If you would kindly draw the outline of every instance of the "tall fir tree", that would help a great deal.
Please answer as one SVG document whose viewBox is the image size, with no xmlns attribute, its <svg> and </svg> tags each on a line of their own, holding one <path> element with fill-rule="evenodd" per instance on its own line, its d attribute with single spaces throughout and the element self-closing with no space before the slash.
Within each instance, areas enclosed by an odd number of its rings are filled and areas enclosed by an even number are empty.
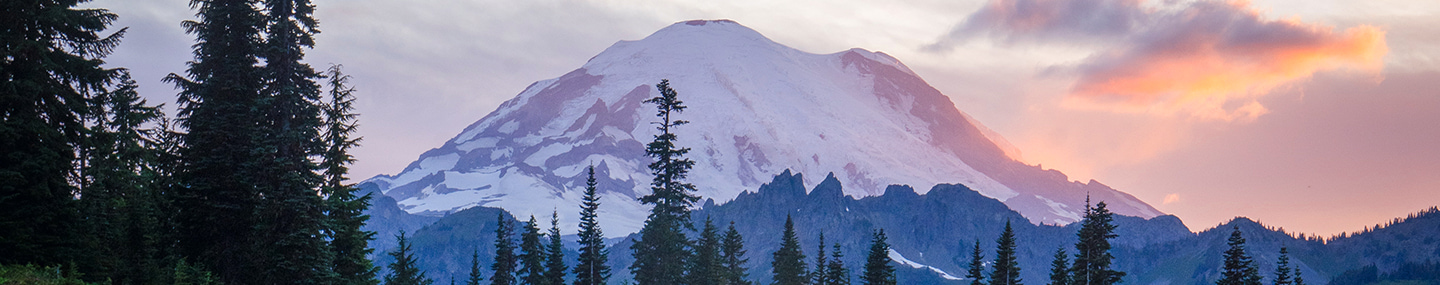
<svg viewBox="0 0 1440 285">
<path fill-rule="evenodd" d="M 825 285 L 851 285 L 851 280 L 850 273 L 848 268 L 846 268 L 842 260 L 844 256 L 841 250 L 839 243 L 833 243 L 831 256 L 825 266 Z M 816 254 L 824 255 L 823 251 Z"/>
<path fill-rule="evenodd" d="M 821 285 L 829 283 L 828 266 L 827 268 L 828 261 L 825 249 L 825 241 L 823 231 L 818 236 L 818 240 L 815 263 L 815 268 L 809 272 L 809 278 L 811 284 Z"/>
<path fill-rule="evenodd" d="M 546 266 L 547 252 L 540 239 L 544 236 L 540 231 L 536 220 L 532 214 L 529 221 L 524 223 L 520 237 L 520 253 L 519 257 L 520 265 L 517 278 L 525 284 L 534 285 L 549 285 L 546 275 Z"/>
<path fill-rule="evenodd" d="M 324 154 L 326 147 L 319 133 L 322 128 L 320 89 L 315 80 L 321 75 L 303 61 L 304 50 L 313 47 L 317 24 L 313 16 L 313 6 L 309 0 L 263 0 L 266 41 L 259 54 L 265 60 L 261 70 L 264 86 L 255 107 L 259 114 L 259 127 L 263 129 L 252 138 L 257 145 L 249 151 L 255 159 L 253 170 L 260 174 L 252 178 L 260 196 L 256 211 L 255 237 L 252 254 L 260 254 L 259 275 L 252 282 L 268 284 L 288 282 L 309 283 L 334 283 L 338 277 L 333 270 L 333 253 L 324 234 L 328 223 L 327 205 L 319 193 L 325 181 L 312 157 Z"/>
<path fill-rule="evenodd" d="M 1292 275 L 1291 274 L 1290 259 L 1288 255 L 1288 249 L 1285 247 L 1281 247 L 1280 251 L 1280 255 L 1277 262 L 1277 267 L 1275 271 L 1275 277 L 1273 280 L 1273 285 L 1293 285 Z"/>
<path fill-rule="evenodd" d="M 159 282 L 170 273 L 163 270 L 169 250 L 171 233 L 165 230 L 168 217 L 163 210 L 164 198 L 153 170 L 160 151 L 155 140 L 158 130 L 145 125 L 159 122 L 164 117 L 158 107 L 148 105 L 136 91 L 137 84 L 122 69 L 117 88 L 99 94 L 93 112 L 95 121 L 87 133 L 85 147 L 81 148 L 80 185 L 82 213 L 86 220 L 86 244 L 87 262 L 81 264 L 85 279 L 97 281 L 109 280 L 124 284 L 145 284 Z"/>
<path fill-rule="evenodd" d="M 387 266 L 392 271 L 384 277 L 384 284 L 389 285 L 431 285 L 433 281 L 425 276 L 425 272 L 419 269 L 417 264 L 418 260 L 414 256 L 412 252 L 411 245 L 403 229 L 397 236 L 397 246 L 395 250 L 388 253 L 395 261 Z"/>
<path fill-rule="evenodd" d="M 80 248 L 82 219 L 75 198 L 77 189 L 69 183 L 77 159 L 76 152 L 82 142 L 87 118 L 92 116 L 93 95 L 118 75 L 117 70 L 104 68 L 102 59 L 118 45 L 124 29 L 106 36 L 100 35 L 118 17 L 107 10 L 77 8 L 84 0 L 55 1 L 39 0 L 9 1 L 0 6 L 0 59 L 0 135 L 0 194 L 0 229 L 0 264 L 32 264 L 44 266 L 56 266 L 85 261 Z"/>
<path fill-rule="evenodd" d="M 361 138 L 350 137 L 358 129 L 357 116 L 353 106 L 355 90 L 349 85 L 350 76 L 343 73 L 340 65 L 333 65 L 324 73 L 329 90 L 328 102 L 322 109 L 325 118 L 323 136 L 325 149 L 322 154 L 320 163 L 325 179 L 321 192 L 326 196 L 328 227 L 332 260 L 332 269 L 338 278 L 335 283 L 346 285 L 374 285 L 379 283 L 375 278 L 378 268 L 366 257 L 374 251 L 369 245 L 369 241 L 374 239 L 376 232 L 361 230 L 371 216 L 363 214 L 370 204 L 371 195 L 355 196 L 357 189 L 353 184 L 347 183 L 348 166 L 355 161 L 349 150 L 358 145 Z"/>
<path fill-rule="evenodd" d="M 514 225 L 507 220 L 503 212 L 497 215 L 497 222 L 496 235 L 494 247 L 495 252 L 493 262 L 491 266 L 493 273 L 490 279 L 492 284 L 497 285 L 510 285 L 517 284 L 517 267 L 518 258 L 515 253 L 514 229 Z"/>
<path fill-rule="evenodd" d="M 231 284 L 253 283 L 262 270 L 264 254 L 257 254 L 254 230 L 258 228 L 256 216 L 261 172 L 256 168 L 264 162 L 254 152 L 263 146 L 258 139 L 265 130 L 261 126 L 261 113 L 257 107 L 265 87 L 264 73 L 257 65 L 263 42 L 260 35 L 266 23 L 258 0 L 197 0 L 190 5 L 197 10 L 198 19 L 184 22 L 187 32 L 196 36 L 193 61 L 189 62 L 186 77 L 171 73 L 166 79 L 180 88 L 178 121 L 184 130 L 180 182 L 177 195 L 179 245 L 181 252 L 198 266 L 213 271 L 220 282 Z"/>
<path fill-rule="evenodd" d="M 731 285 L 750 285 L 751 283 L 748 279 L 748 269 L 745 264 L 748 263 L 748 258 L 745 258 L 746 251 L 743 247 L 743 238 L 735 227 L 735 223 L 731 221 L 722 239 L 721 254 L 722 264 L 724 268 L 722 276 L 724 281 L 722 284 Z"/>
<path fill-rule="evenodd" d="M 895 268 L 890 264 L 892 261 L 889 256 L 890 249 L 887 238 L 883 229 L 880 229 L 873 233 L 870 247 L 867 257 L 861 282 L 865 285 L 893 285 L 897 284 L 895 273 Z"/>
<path fill-rule="evenodd" d="M 685 269 L 690 253 L 687 249 L 689 242 L 683 231 L 691 227 L 689 221 L 689 207 L 700 198 L 694 195 L 695 186 L 685 181 L 687 174 L 696 162 L 684 157 L 691 149 L 675 145 L 677 138 L 672 129 L 689 122 L 672 118 L 686 109 L 675 90 L 669 87 L 669 80 L 662 80 L 656 87 L 661 95 L 643 101 L 657 105 L 657 116 L 660 120 L 656 129 L 661 132 L 646 146 L 646 154 L 656 160 L 648 166 L 654 176 L 651 185 L 652 193 L 641 197 L 640 202 L 653 206 L 640 232 L 640 237 L 631 247 L 635 260 L 630 267 L 638 285 L 683 283 Z"/>
<path fill-rule="evenodd" d="M 1301 271 L 1300 266 L 1299 268 L 1298 266 L 1294 268 L 1294 278 L 1292 284 L 1293 285 L 1305 285 Z"/>
<path fill-rule="evenodd" d="M 980 241 L 977 239 L 974 244 L 974 247 L 972 253 L 971 261 L 968 267 L 966 278 L 971 280 L 971 285 L 981 285 L 985 284 L 983 253 L 980 247 Z"/>
<path fill-rule="evenodd" d="M 1106 203 L 1102 201 L 1092 208 L 1087 197 L 1085 215 L 1081 222 L 1081 227 L 1077 233 L 1078 241 L 1075 246 L 1077 252 L 1070 268 L 1072 285 L 1109 285 L 1121 282 L 1126 273 L 1111 269 L 1113 255 L 1108 251 L 1112 248 L 1109 240 L 1118 236 L 1114 232 L 1116 227 L 1113 223 L 1112 213 L 1106 208 Z"/>
<path fill-rule="evenodd" d="M 1063 247 L 1057 249 L 1052 262 L 1052 267 L 1050 275 L 1050 281 L 1047 285 L 1070 285 L 1070 280 L 1068 254 Z"/>
<path fill-rule="evenodd" d="M 472 262 L 468 278 L 465 285 L 479 285 L 484 279 L 482 275 L 481 267 L 479 258 L 478 249 L 472 252 Z"/>
<path fill-rule="evenodd" d="M 1021 285 L 1022 283 L 1019 264 L 1016 258 L 1016 241 L 1013 230 L 1009 221 L 1007 221 L 1005 228 L 1001 235 L 996 242 L 997 244 L 996 255 L 990 275 L 990 285 Z"/>
<path fill-rule="evenodd" d="M 545 277 L 547 284 L 560 285 L 564 285 L 566 272 L 567 268 L 565 263 L 564 246 L 558 226 L 558 212 L 552 212 L 551 227 L 547 235 L 549 243 L 547 245 L 545 250 L 546 256 L 545 271 Z"/>
<path fill-rule="evenodd" d="M 721 253 L 721 242 L 718 230 L 711 219 L 707 216 L 698 239 L 694 242 L 693 251 L 687 273 L 688 285 L 718 285 L 724 283 Z"/>
<path fill-rule="evenodd" d="M 587 170 L 586 188 L 582 200 L 581 215 L 578 235 L 580 245 L 578 261 L 574 271 L 576 275 L 574 285 L 593 285 L 606 284 L 610 275 L 610 269 L 607 264 L 609 251 L 606 247 L 603 233 L 598 224 L 597 217 L 600 204 L 595 176 L 594 167 L 590 166 Z"/>
<path fill-rule="evenodd" d="M 1221 274 L 1221 279 L 1216 281 L 1216 285 L 1261 285 L 1261 278 L 1257 266 L 1254 261 L 1245 250 L 1245 241 L 1240 230 L 1236 226 L 1227 241 L 1228 248 L 1223 255 L 1223 264 Z"/>
<path fill-rule="evenodd" d="M 779 285 L 800 285 L 807 284 L 807 279 L 805 257 L 801 250 L 791 217 L 787 215 L 780 248 L 772 254 L 772 268 L 773 280 L 772 284 Z"/>
</svg>

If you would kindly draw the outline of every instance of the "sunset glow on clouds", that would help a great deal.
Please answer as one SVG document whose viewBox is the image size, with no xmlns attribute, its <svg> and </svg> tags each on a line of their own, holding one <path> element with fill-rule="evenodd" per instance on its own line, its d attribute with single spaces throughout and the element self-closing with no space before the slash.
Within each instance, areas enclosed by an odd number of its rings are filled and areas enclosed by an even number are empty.
<svg viewBox="0 0 1440 285">
<path fill-rule="evenodd" d="M 960 110 L 1016 145 L 1026 162 L 1061 171 L 1074 180 L 1095 179 L 1178 216 L 1196 230 L 1242 215 L 1302 232 L 1331 234 L 1356 229 L 1434 205 L 1440 198 L 1440 147 L 1440 92 L 1440 0 L 1256 0 L 1252 3 L 1203 0 L 825 0 L 763 1 L 643 0 L 441 1 L 315 0 L 322 31 L 307 58 L 312 64 L 341 63 L 356 79 L 364 145 L 353 152 L 358 160 L 350 175 L 355 180 L 397 171 L 535 82 L 568 73 L 619 40 L 637 40 L 675 22 L 697 19 L 732 19 L 784 45 L 820 55 L 860 47 L 894 56 L 951 99 Z M 122 15 L 114 27 L 130 27 L 124 40 L 106 64 L 130 69 L 149 102 L 173 102 L 176 90 L 160 78 L 185 69 L 194 39 L 179 23 L 195 18 L 187 0 L 101 0 L 86 3 Z"/>
<path fill-rule="evenodd" d="M 1180 115 L 1202 120 L 1249 121 L 1269 111 L 1256 100 L 1275 89 L 1310 77 L 1318 71 L 1350 70 L 1379 75 L 1387 49 L 1384 31 L 1377 27 L 1364 25 L 1341 30 L 1320 24 L 1305 23 L 1297 19 L 1270 20 L 1246 1 L 1198 1 L 1148 7 L 1143 1 L 1121 0 L 994 0 L 973 14 L 933 48 L 943 49 L 958 42 L 982 36 L 1013 44 L 1030 42 L 1069 45 L 1099 44 L 1099 50 L 1076 65 L 1060 68 L 1077 77 L 1065 104 L 1072 107 L 1165 115 Z"/>
</svg>

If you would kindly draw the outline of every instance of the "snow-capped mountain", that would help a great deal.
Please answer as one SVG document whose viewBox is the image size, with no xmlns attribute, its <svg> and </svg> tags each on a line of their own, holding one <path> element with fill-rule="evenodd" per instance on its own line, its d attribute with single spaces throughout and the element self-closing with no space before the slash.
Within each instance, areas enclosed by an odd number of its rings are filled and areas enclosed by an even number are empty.
<svg viewBox="0 0 1440 285">
<path fill-rule="evenodd" d="M 441 146 L 426 152 L 397 175 L 383 175 L 368 179 L 410 213 L 440 215 L 478 205 L 504 208 L 519 216 L 543 217 L 558 210 L 563 225 L 575 225 L 587 166 L 595 166 L 603 195 L 600 222 L 609 236 L 620 236 L 640 229 L 648 210 L 635 199 L 649 192 L 650 175 L 643 145 L 654 137 L 655 106 L 641 102 L 658 94 L 653 85 L 666 78 L 689 108 L 675 117 L 692 122 L 675 129 L 681 146 L 693 148 L 688 157 L 697 162 L 689 177 L 701 196 L 723 202 L 756 188 L 785 169 L 806 173 L 834 173 L 850 196 L 880 195 L 888 184 L 907 184 L 923 190 L 940 183 L 960 183 L 999 200 L 1035 223 L 1068 223 L 1078 220 L 1088 192 L 1092 200 L 1107 202 L 1112 212 L 1149 219 L 1162 213 L 1130 195 L 1093 181 L 1086 183 L 1071 181 L 1062 173 L 1024 164 L 1007 156 L 1003 140 L 958 110 L 951 101 L 896 59 L 883 53 L 854 49 L 831 54 L 812 54 L 781 45 L 733 21 L 697 21 L 678 22 L 638 41 L 619 41 L 577 69 L 560 77 L 536 82 Z"/>
</svg>

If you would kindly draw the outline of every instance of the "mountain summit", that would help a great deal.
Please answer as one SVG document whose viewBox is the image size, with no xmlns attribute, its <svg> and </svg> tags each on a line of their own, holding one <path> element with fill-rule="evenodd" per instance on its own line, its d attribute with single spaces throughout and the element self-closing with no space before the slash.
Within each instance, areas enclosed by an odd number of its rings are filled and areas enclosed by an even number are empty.
<svg viewBox="0 0 1440 285">
<path fill-rule="evenodd" d="M 697 162 L 689 177 L 702 197 L 726 202 L 744 191 L 754 191 L 772 176 L 787 170 L 806 173 L 830 173 L 844 185 L 845 195 L 878 196 L 891 184 L 913 185 L 922 190 L 939 183 L 959 183 L 1001 201 L 1035 223 L 1071 223 L 1080 217 L 1087 193 L 1095 201 L 1106 201 L 1113 212 L 1147 219 L 1162 214 L 1144 202 L 1092 180 L 1087 183 L 1071 181 L 1060 172 L 1027 165 L 1007 156 L 1003 141 L 957 109 L 951 101 L 899 61 L 883 53 L 857 49 L 830 54 L 811 54 L 781 45 L 748 28 L 729 20 L 677 22 L 639 41 L 619 41 L 577 69 L 557 78 L 536 82 L 438 148 L 427 151 L 397 175 L 380 175 L 368 180 L 411 213 L 439 215 L 479 205 L 504 208 L 519 216 L 560 211 L 564 225 L 575 225 L 587 166 L 595 166 L 602 193 L 601 223 L 608 235 L 621 236 L 639 229 L 648 211 L 635 199 L 649 192 L 648 158 L 643 145 L 654 137 L 654 107 L 641 102 L 658 94 L 653 84 L 668 78 L 688 108 L 676 118 L 692 122 L 676 128 L 680 146 L 693 148 L 688 156 Z"/>
</svg>

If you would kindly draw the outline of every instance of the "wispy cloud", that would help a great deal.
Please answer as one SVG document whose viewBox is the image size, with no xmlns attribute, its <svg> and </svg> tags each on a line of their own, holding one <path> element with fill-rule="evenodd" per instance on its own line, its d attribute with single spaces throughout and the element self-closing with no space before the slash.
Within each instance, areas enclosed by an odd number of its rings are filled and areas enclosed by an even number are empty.
<svg viewBox="0 0 1440 285">
<path fill-rule="evenodd" d="M 1178 193 L 1170 193 L 1164 197 L 1162 203 L 1163 205 L 1167 205 L 1178 202 L 1180 201 L 1180 197 Z"/>
<path fill-rule="evenodd" d="M 1297 19 L 1270 19 L 1245 1 L 1216 1 L 1170 2 L 1151 6 L 1139 0 L 992 0 L 928 49 L 944 51 L 971 40 L 987 37 L 1005 44 L 1094 44 L 1100 48 L 1079 63 L 1060 67 L 1077 78 L 1069 93 L 1067 106 L 1170 115 L 1179 114 L 1202 120 L 1247 121 L 1269 112 L 1257 99 L 1277 88 L 1308 78 L 1317 72 L 1329 70 L 1353 70 L 1377 74 L 1383 66 L 1383 58 L 1388 51 L 1384 29 L 1363 25 L 1341 30 L 1329 26 L 1303 22 Z"/>
</svg>

